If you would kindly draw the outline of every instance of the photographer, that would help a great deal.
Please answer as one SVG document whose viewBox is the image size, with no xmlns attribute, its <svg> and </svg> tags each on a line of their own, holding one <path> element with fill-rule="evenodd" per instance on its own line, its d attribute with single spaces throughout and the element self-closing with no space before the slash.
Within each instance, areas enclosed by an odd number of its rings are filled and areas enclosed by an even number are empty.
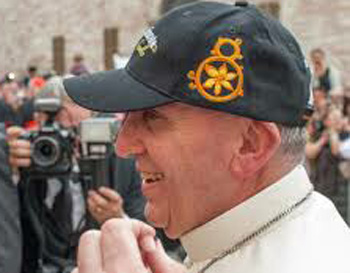
<svg viewBox="0 0 350 273">
<path fill-rule="evenodd" d="M 33 144 L 30 140 L 20 137 L 28 133 L 20 127 L 12 127 L 7 130 L 7 134 L 10 150 L 10 161 L 11 167 L 21 167 L 21 179 L 19 183 L 19 190 L 21 202 L 21 215 L 24 243 L 22 272 L 53 272 L 70 272 L 75 265 L 76 248 L 80 234 L 86 229 L 94 226 L 89 216 L 96 220 L 96 227 L 108 219 L 125 215 L 143 220 L 143 211 L 144 201 L 140 191 L 140 181 L 134 169 L 133 161 L 118 158 L 114 158 L 113 171 L 117 179 L 110 181 L 110 187 L 97 187 L 93 190 L 86 192 L 76 160 L 78 158 L 76 145 L 78 139 L 76 136 L 67 149 L 71 149 L 74 153 L 72 170 L 65 176 L 32 176 L 33 164 Z M 73 131 L 82 121 L 91 117 L 91 112 L 84 109 L 73 103 L 65 94 L 59 83 L 51 82 L 37 95 L 36 99 L 57 98 L 62 102 L 60 108 L 53 118 L 64 130 Z M 40 123 L 50 118 L 44 113 L 38 113 L 37 118 Z M 85 213 L 85 206 L 86 202 L 88 213 Z"/>
</svg>

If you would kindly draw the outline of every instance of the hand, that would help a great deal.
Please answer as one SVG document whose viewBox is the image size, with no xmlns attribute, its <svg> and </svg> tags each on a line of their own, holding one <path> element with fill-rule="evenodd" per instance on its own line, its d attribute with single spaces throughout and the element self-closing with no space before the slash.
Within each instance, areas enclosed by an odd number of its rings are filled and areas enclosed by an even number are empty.
<svg viewBox="0 0 350 273">
<path fill-rule="evenodd" d="M 15 126 L 13 126 L 8 128 L 6 132 L 7 136 L 7 141 L 9 145 L 9 162 L 12 167 L 26 167 L 30 166 L 31 162 L 31 161 L 30 154 L 31 156 L 30 141 L 26 140 L 17 139 L 26 132 L 23 128 Z"/>
<path fill-rule="evenodd" d="M 114 219 L 106 222 L 102 227 L 101 231 L 89 231 L 83 234 L 80 240 L 78 254 L 78 268 L 73 271 L 75 273 L 120 273 L 126 272 L 131 273 L 184 273 L 185 269 L 182 265 L 176 262 L 166 255 L 160 242 L 155 240 L 155 230 L 151 227 L 137 220 L 127 219 Z"/>
<path fill-rule="evenodd" d="M 123 217 L 124 213 L 123 208 L 123 200 L 121 196 L 115 190 L 104 187 L 100 187 L 97 191 L 91 190 L 88 194 L 88 198 L 87 202 L 89 211 L 96 221 L 97 221 L 101 224 L 110 219 L 115 218 L 119 218 Z"/>
<path fill-rule="evenodd" d="M 329 139 L 329 135 L 328 132 L 324 132 L 321 136 L 319 140 L 318 139 L 318 143 L 322 146 L 323 146 L 328 143 Z"/>
</svg>

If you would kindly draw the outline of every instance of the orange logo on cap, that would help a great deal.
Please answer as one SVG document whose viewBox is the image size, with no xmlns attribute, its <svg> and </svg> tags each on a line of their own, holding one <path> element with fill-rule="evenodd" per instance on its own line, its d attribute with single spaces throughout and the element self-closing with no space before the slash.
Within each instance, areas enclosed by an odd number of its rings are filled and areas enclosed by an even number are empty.
<svg viewBox="0 0 350 273">
<path fill-rule="evenodd" d="M 243 66 L 237 64 L 236 60 L 239 60 L 243 58 L 240 47 L 242 43 L 242 39 L 219 38 L 215 45 L 211 51 L 212 56 L 209 57 L 202 61 L 196 71 L 190 70 L 187 75 L 191 82 L 188 87 L 193 90 L 197 89 L 200 94 L 209 101 L 216 102 L 224 102 L 232 100 L 239 96 L 243 96 Z M 221 50 L 223 46 L 230 46 L 233 52 L 231 55 L 224 55 Z"/>
</svg>

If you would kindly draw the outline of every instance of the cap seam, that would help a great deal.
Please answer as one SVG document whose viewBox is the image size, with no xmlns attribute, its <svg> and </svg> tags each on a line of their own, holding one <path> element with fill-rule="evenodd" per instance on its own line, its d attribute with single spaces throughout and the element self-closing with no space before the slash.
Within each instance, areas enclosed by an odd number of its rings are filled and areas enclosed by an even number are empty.
<svg viewBox="0 0 350 273">
<path fill-rule="evenodd" d="M 196 36 L 200 36 L 198 35 L 203 32 L 213 24 L 218 21 L 220 21 L 229 15 L 237 11 L 238 8 L 242 9 L 246 9 L 245 10 L 241 12 L 246 12 L 252 9 L 248 8 L 251 6 L 243 7 L 233 6 L 231 7 L 233 8 L 228 11 L 226 11 L 218 16 L 219 15 L 217 15 L 209 20 L 204 23 L 198 31 L 194 33 Z M 195 50 L 198 46 L 198 42 L 197 44 L 196 42 L 191 51 L 191 55 L 197 50 Z"/>
<path fill-rule="evenodd" d="M 272 18 L 267 18 L 268 20 L 266 20 L 265 16 L 264 18 L 264 13 L 261 13 L 257 12 L 256 15 L 258 16 L 259 20 L 264 26 L 264 28 L 262 28 L 258 25 L 256 21 L 254 21 L 254 22 L 259 29 L 263 29 L 266 34 L 267 34 L 269 38 L 269 42 L 275 46 L 281 46 L 277 44 L 276 43 L 275 39 L 271 36 L 270 31 L 270 20 L 276 20 Z M 300 69 L 299 59 L 297 58 L 296 54 L 293 53 L 294 49 L 291 49 L 289 45 L 288 46 L 289 40 L 288 42 L 289 37 L 285 37 L 284 35 L 278 35 L 278 39 L 281 44 L 283 41 L 284 47 L 289 50 L 285 50 L 287 54 L 290 58 L 294 62 L 297 69 Z M 302 108 L 301 106 L 298 112 L 299 112 L 296 118 L 292 120 L 291 120 L 287 123 L 294 124 L 290 126 L 299 126 L 305 122 L 302 119 L 302 118 L 304 114 L 306 108 L 307 110 L 307 99 L 305 104 L 301 97 L 300 99 L 300 103 L 305 105 Z M 256 19 L 251 13 L 247 12 L 247 13 L 251 18 Z M 297 52 L 297 54 L 301 57 L 305 58 L 301 52 Z M 288 31 L 287 29 L 283 29 L 284 31 Z M 305 73 L 307 73 L 306 70 Z"/>
</svg>

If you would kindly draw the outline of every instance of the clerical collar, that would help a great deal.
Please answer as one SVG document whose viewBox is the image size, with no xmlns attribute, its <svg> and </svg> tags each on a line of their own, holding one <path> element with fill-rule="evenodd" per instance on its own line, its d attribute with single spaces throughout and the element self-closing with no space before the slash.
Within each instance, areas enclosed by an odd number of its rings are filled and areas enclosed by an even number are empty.
<svg viewBox="0 0 350 273">
<path fill-rule="evenodd" d="M 272 220 L 302 201 L 312 190 L 313 187 L 303 166 L 299 165 L 277 182 L 273 184 L 254 196 L 228 211 L 207 223 L 191 231 L 180 238 L 181 242 L 187 253 L 189 259 L 193 262 L 198 262 L 210 259 L 229 249 L 234 245 L 238 244 L 248 236 L 258 230 Z"/>
</svg>

